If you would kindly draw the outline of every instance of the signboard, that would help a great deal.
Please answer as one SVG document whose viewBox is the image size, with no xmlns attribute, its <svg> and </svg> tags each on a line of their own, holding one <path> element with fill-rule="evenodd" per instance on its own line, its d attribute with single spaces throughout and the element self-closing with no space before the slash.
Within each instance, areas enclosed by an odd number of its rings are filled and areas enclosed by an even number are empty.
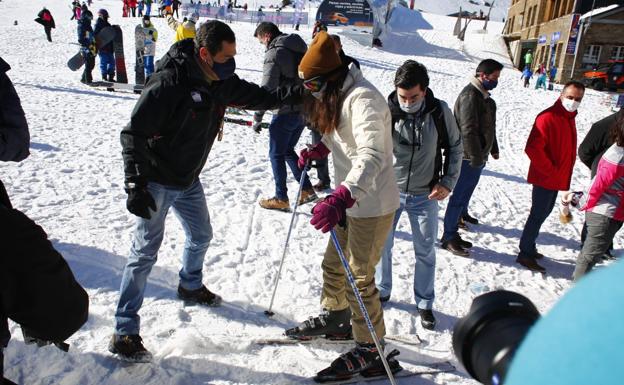
<svg viewBox="0 0 624 385">
<path fill-rule="evenodd" d="M 560 38 L 560 32 L 554 32 L 551 37 L 551 44 L 553 44 L 557 42 Z"/>
<path fill-rule="evenodd" d="M 580 19 L 580 14 L 575 14 L 572 16 L 570 30 L 566 50 L 566 55 L 573 55 L 575 54 L 578 37 L 579 33 Z"/>
<path fill-rule="evenodd" d="M 342 26 L 350 25 L 364 27 L 372 27 L 374 20 L 370 5 L 366 0 L 324 0 L 319 7 L 317 12 L 316 19 L 322 21 L 325 25 Z"/>
<path fill-rule="evenodd" d="M 538 38 L 538 44 L 545 44 L 547 40 L 547 36 L 545 35 L 540 35 Z"/>
<path fill-rule="evenodd" d="M 219 20 L 230 21 L 241 21 L 254 23 L 258 23 L 264 21 L 269 21 L 274 23 L 279 26 L 282 25 L 292 25 L 299 24 L 306 25 L 308 22 L 308 13 L 295 9 L 295 12 L 279 11 L 275 9 L 266 8 L 255 10 L 245 10 L 242 8 L 233 8 L 228 11 L 225 5 L 219 6 L 212 6 L 209 4 L 190 4 L 186 3 L 181 5 L 181 10 L 182 16 L 188 16 L 193 13 L 197 14 L 201 17 L 211 18 Z"/>
<path fill-rule="evenodd" d="M 615 104 L 615 109 L 624 107 L 624 94 L 619 94 L 621 95 L 614 95 L 613 97 Z"/>
</svg>

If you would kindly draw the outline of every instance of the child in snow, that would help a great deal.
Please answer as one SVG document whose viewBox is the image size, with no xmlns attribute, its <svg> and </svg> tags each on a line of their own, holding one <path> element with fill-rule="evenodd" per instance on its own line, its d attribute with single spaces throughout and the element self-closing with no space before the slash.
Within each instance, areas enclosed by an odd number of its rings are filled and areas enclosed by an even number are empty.
<svg viewBox="0 0 624 385">
<path fill-rule="evenodd" d="M 524 79 L 524 87 L 527 88 L 529 87 L 530 80 L 533 74 L 529 67 L 530 66 L 525 66 L 524 70 L 522 73 L 521 79 Z"/>
</svg>

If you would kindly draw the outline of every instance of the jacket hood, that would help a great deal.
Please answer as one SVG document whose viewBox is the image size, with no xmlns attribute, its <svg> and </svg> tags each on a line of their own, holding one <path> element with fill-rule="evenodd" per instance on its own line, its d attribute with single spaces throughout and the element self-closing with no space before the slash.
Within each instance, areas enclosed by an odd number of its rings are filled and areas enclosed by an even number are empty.
<svg viewBox="0 0 624 385">
<path fill-rule="evenodd" d="M 273 39 L 269 44 L 267 50 L 275 48 L 283 47 L 292 51 L 303 54 L 307 51 L 307 46 L 305 42 L 299 35 L 295 34 L 281 34 Z"/>
<path fill-rule="evenodd" d="M 402 119 L 406 117 L 407 113 L 402 110 L 401 109 L 399 104 L 396 89 L 388 97 L 388 103 L 391 113 L 393 121 Z M 425 107 L 422 114 L 424 115 L 430 113 L 435 110 L 438 106 L 433 91 L 428 87 L 425 97 Z"/>
<path fill-rule="evenodd" d="M 169 50 L 157 63 L 157 72 L 168 70 L 174 70 L 177 81 L 185 81 L 190 80 L 197 81 L 208 84 L 208 80 L 196 60 L 195 53 L 195 47 L 193 39 L 184 39 L 172 45 Z"/>
<path fill-rule="evenodd" d="M 560 98 L 559 96 L 552 107 L 556 113 L 560 114 L 569 119 L 571 119 L 575 118 L 578 113 L 578 111 L 570 112 L 568 111 L 564 108 Z"/>
<path fill-rule="evenodd" d="M 0 73 L 4 73 L 8 72 L 11 68 L 9 64 L 7 63 L 0 57 Z"/>
</svg>

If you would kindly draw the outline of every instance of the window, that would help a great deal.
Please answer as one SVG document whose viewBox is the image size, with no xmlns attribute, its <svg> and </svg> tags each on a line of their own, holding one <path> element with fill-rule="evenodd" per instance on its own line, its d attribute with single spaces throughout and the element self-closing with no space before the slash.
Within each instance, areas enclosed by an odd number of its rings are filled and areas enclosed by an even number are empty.
<svg viewBox="0 0 624 385">
<path fill-rule="evenodd" d="M 599 63 L 600 55 L 602 46 L 598 45 L 591 45 L 586 47 L 583 54 L 582 62 L 584 68 L 591 68 Z"/>
<path fill-rule="evenodd" d="M 624 46 L 614 46 L 612 50 L 610 59 L 613 60 L 624 60 Z"/>
</svg>

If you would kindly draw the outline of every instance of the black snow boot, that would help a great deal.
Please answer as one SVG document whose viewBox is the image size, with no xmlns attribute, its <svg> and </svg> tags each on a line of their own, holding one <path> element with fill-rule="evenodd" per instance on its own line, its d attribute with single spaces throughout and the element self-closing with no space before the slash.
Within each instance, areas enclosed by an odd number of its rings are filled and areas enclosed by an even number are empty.
<svg viewBox="0 0 624 385">
<path fill-rule="evenodd" d="M 152 358 L 152 354 L 143 346 L 141 337 L 138 335 L 120 335 L 114 334 L 111 339 L 108 348 L 110 352 L 117 355 L 122 360 L 130 362 L 150 362 Z"/>
<path fill-rule="evenodd" d="M 109 75 L 108 73 L 108 81 L 113 82 L 114 82 L 114 78 L 115 74 L 114 73 L 110 73 Z"/>
<path fill-rule="evenodd" d="M 337 340 L 343 340 L 352 339 L 351 316 L 351 312 L 349 308 L 341 310 L 335 311 L 324 310 L 318 317 L 311 317 L 303 322 L 298 326 L 285 331 L 286 336 L 293 339 L 306 340 L 318 337 Z"/>
<path fill-rule="evenodd" d="M 351 378 L 358 374 L 364 377 L 371 377 L 385 375 L 386 371 L 378 351 L 374 344 L 367 344 L 357 343 L 355 348 L 337 358 L 329 367 L 317 373 L 314 379 L 317 382 L 324 382 L 346 380 Z M 394 349 L 386 357 L 389 367 L 393 374 L 403 369 L 395 358 L 400 354 L 398 350 Z"/>
<path fill-rule="evenodd" d="M 187 303 L 192 304 L 198 304 L 213 307 L 217 307 L 221 305 L 222 299 L 220 296 L 213 293 L 209 291 L 206 287 L 202 285 L 202 287 L 198 289 L 194 290 L 188 290 L 178 285 L 178 297 L 183 300 Z"/>
</svg>

